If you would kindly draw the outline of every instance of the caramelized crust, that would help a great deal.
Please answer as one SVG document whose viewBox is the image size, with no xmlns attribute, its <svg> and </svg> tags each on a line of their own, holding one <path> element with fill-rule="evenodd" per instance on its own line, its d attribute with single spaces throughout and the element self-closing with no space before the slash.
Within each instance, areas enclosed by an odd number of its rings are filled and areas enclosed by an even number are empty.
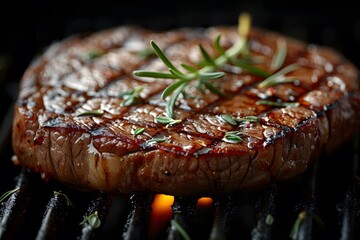
<svg viewBox="0 0 360 240">
<path fill-rule="evenodd" d="M 257 67 L 271 72 L 270 66 L 277 39 L 284 38 L 287 42 L 288 52 L 284 66 L 295 63 L 301 67 L 286 76 L 297 78 L 296 82 L 277 85 L 264 90 L 256 86 L 263 78 L 241 71 L 237 73 L 226 71 L 226 76 L 213 82 L 225 95 L 221 97 L 209 91 L 201 92 L 195 88 L 190 88 L 185 96 L 180 95 L 175 110 L 175 116 L 183 122 L 170 127 L 154 122 L 157 116 L 164 114 L 164 102 L 159 95 L 172 80 L 134 78 L 132 71 L 141 69 L 168 71 L 157 57 L 143 55 L 149 48 L 149 41 L 154 40 L 165 52 L 175 65 L 182 63 L 192 65 L 202 59 L 198 48 L 200 42 L 211 54 L 217 55 L 212 46 L 213 40 L 218 34 L 222 34 L 222 45 L 228 49 L 237 39 L 236 27 L 216 27 L 205 29 L 180 29 L 164 32 L 156 32 L 128 26 L 95 33 L 85 37 L 75 36 L 52 45 L 28 68 L 23 77 L 16 107 L 13 128 L 13 148 L 21 164 L 43 175 L 80 188 L 125 193 L 144 191 L 178 195 L 205 195 L 222 194 L 252 188 L 262 187 L 271 182 L 289 179 L 305 171 L 321 152 L 334 150 L 351 136 L 359 123 L 360 101 L 358 71 L 354 65 L 334 50 L 308 44 L 260 29 L 252 29 L 249 44 L 251 53 L 264 59 Z M 259 116 L 259 122 L 233 126 L 222 120 L 220 114 L 227 114 L 240 118 L 247 116 Z M 122 106 L 121 93 L 142 87 L 139 103 L 126 107 Z M 298 102 L 300 106 L 280 108 L 256 103 L 265 97 L 269 100 L 280 100 L 284 102 Z M 238 143 L 229 143 L 222 141 L 226 131 L 242 131 L 242 141 Z M 93 116 L 78 116 L 81 112 L 103 109 L 105 114 Z M 142 126 L 146 132 L 135 136 L 132 132 Z M 166 137 L 166 141 L 150 143 L 149 139 Z"/>
</svg>

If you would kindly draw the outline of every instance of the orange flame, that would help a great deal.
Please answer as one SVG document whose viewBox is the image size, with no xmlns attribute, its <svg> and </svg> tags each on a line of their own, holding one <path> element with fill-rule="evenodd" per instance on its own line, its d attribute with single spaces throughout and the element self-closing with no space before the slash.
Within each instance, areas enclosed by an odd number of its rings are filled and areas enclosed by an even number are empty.
<svg viewBox="0 0 360 240">
<path fill-rule="evenodd" d="M 172 211 L 171 207 L 174 201 L 174 197 L 169 195 L 159 194 L 157 194 L 154 199 L 152 206 L 152 210 L 150 218 L 149 234 L 149 238 L 152 239 L 157 239 L 157 235 L 164 229 L 170 220 L 172 216 Z"/>
<path fill-rule="evenodd" d="M 211 205 L 213 201 L 212 198 L 207 197 L 203 197 L 199 199 L 197 205 L 200 207 L 207 207 Z"/>
</svg>

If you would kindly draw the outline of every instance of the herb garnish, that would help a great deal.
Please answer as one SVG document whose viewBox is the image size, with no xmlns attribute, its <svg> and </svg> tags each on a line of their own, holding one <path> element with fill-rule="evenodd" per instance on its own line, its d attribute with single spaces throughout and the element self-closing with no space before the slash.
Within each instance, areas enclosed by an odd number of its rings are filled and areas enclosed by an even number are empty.
<svg viewBox="0 0 360 240">
<path fill-rule="evenodd" d="M 120 104 L 123 106 L 130 106 L 137 102 L 139 99 L 140 92 L 143 90 L 143 87 L 138 87 L 133 90 L 128 91 L 120 94 L 118 96 L 119 98 L 123 98 L 123 102 Z"/>
<path fill-rule="evenodd" d="M 161 124 L 166 124 L 166 128 L 167 128 L 178 123 L 182 122 L 182 120 L 180 119 L 175 120 L 175 119 L 169 117 L 164 115 L 160 116 L 157 116 L 156 118 L 156 122 L 160 123 Z"/>
<path fill-rule="evenodd" d="M 258 84 L 258 87 L 264 89 L 265 89 L 272 86 L 280 84 L 293 82 L 297 79 L 295 78 L 286 78 L 285 75 L 286 74 L 295 70 L 299 68 L 299 66 L 295 63 L 289 65 L 277 72 L 267 78 Z"/>
<path fill-rule="evenodd" d="M 273 56 L 271 64 L 271 69 L 275 71 L 276 70 L 280 69 L 284 62 L 287 54 L 287 45 L 285 40 L 283 39 L 278 39 L 277 44 L 277 50 Z"/>
<path fill-rule="evenodd" d="M 86 216 L 85 215 L 83 220 L 79 225 L 89 224 L 88 225 L 95 229 L 99 227 L 101 225 L 101 221 L 98 215 L 98 213 L 96 210 L 95 212 L 89 215 Z"/>
<path fill-rule="evenodd" d="M 97 109 L 93 110 L 87 111 L 77 114 L 77 117 L 86 116 L 93 116 L 102 115 L 104 112 L 104 110 L 100 109 Z"/>
<path fill-rule="evenodd" d="M 234 116 L 226 114 L 222 114 L 221 116 L 220 114 L 220 118 L 229 124 L 236 126 L 240 124 L 240 123 L 247 122 L 258 122 L 259 120 L 260 119 L 256 116 L 246 116 L 242 118 L 239 119 L 234 117 Z"/>
<path fill-rule="evenodd" d="M 180 235 L 181 235 L 184 240 L 189 240 L 191 239 L 187 232 L 186 231 L 176 220 L 172 219 L 170 222 L 172 227 L 173 228 L 177 231 L 178 231 Z"/>
<path fill-rule="evenodd" d="M 253 72 L 255 74 L 257 73 L 253 67 L 244 62 L 238 63 L 236 58 L 241 54 L 248 52 L 247 39 L 250 28 L 250 16 L 247 14 L 242 14 L 239 18 L 239 37 L 236 43 L 230 48 L 226 50 L 223 49 L 220 44 L 220 36 L 217 37 L 214 42 L 214 46 L 220 55 L 216 58 L 211 57 L 202 46 L 199 47 L 202 55 L 203 56 L 202 67 L 198 69 L 182 63 L 181 66 L 187 72 L 184 72 L 173 65 L 172 63 L 154 41 L 150 42 L 151 46 L 164 65 L 168 67 L 169 73 L 149 71 L 140 70 L 132 72 L 135 76 L 142 77 L 162 78 L 171 79 L 176 79 L 178 80 L 171 84 L 163 91 L 161 97 L 164 101 L 169 95 L 170 96 L 166 106 L 166 115 L 171 119 L 176 120 L 174 114 L 174 108 L 176 101 L 179 96 L 191 82 L 197 80 L 198 84 L 197 85 L 199 89 L 205 88 L 217 94 L 221 95 L 222 93 L 213 85 L 208 81 L 210 80 L 217 79 L 222 77 L 226 74 L 223 72 L 216 72 L 215 70 L 220 68 L 229 61 L 236 65 L 240 65 L 244 70 Z"/>
<path fill-rule="evenodd" d="M 10 196 L 18 191 L 19 191 L 20 187 L 16 187 L 15 189 L 10 190 L 6 192 L 0 196 L 0 203 L 4 201 L 6 198 L 10 197 Z"/>
<path fill-rule="evenodd" d="M 59 191 L 53 191 L 53 194 L 56 195 L 64 197 L 68 206 L 72 206 L 70 207 L 75 208 L 69 197 L 63 193 L 62 193 Z"/>
<path fill-rule="evenodd" d="M 142 128 L 137 128 L 137 129 L 133 131 L 133 135 L 136 136 L 143 133 L 145 130 L 145 128 L 144 128 L 140 127 Z"/>
<path fill-rule="evenodd" d="M 300 105 L 300 103 L 296 102 L 279 102 L 264 100 L 260 100 L 255 103 L 258 105 L 267 105 L 275 107 L 296 107 Z"/>
<path fill-rule="evenodd" d="M 157 143 L 166 142 L 168 139 L 165 137 L 161 137 L 163 138 L 152 138 L 148 140 L 144 143 L 146 147 L 147 146 L 150 147 Z"/>
<path fill-rule="evenodd" d="M 222 139 L 224 142 L 233 143 L 237 143 L 242 142 L 242 140 L 241 135 L 242 137 L 242 132 L 238 131 L 228 131 L 230 132 L 226 132 L 224 138 Z"/>
</svg>

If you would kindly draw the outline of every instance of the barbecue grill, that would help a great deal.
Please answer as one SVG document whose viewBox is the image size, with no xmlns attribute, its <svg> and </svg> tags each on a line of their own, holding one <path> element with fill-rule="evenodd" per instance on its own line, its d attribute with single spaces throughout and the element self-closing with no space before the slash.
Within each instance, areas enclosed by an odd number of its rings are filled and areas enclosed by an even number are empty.
<svg viewBox="0 0 360 240">
<path fill-rule="evenodd" d="M 117 195 L 100 192 L 83 192 L 50 180 L 43 180 L 41 176 L 13 164 L 11 144 L 12 105 L 17 93 L 17 81 L 20 77 L 19 72 L 19 64 L 22 72 L 27 65 L 18 61 L 19 53 L 15 53 L 11 66 L 10 57 L 4 57 L 8 64 L 2 65 L 9 70 L 7 74 L 3 74 L 0 66 L 0 80 L 2 111 L 0 130 L 0 194 L 10 193 L 0 204 L 0 239 L 153 239 L 186 239 L 188 235 L 193 239 L 360 239 L 360 231 L 358 227 L 360 223 L 359 194 L 359 162 L 360 134 L 356 135 L 339 149 L 330 154 L 324 153 L 304 174 L 285 182 L 275 183 L 263 189 L 240 192 L 224 196 L 213 196 L 211 204 L 201 205 L 197 200 L 203 196 L 191 197 L 174 197 L 174 202 L 168 208 L 169 216 L 163 216 L 165 223 L 153 217 L 158 208 L 152 207 L 157 195 L 146 193 L 136 193 L 132 195 Z M 299 20 L 303 15 L 290 12 L 267 14 L 267 6 L 253 3 L 249 8 L 259 10 L 252 13 L 256 25 L 283 32 L 308 41 L 336 47 L 359 66 L 359 61 L 348 45 L 355 46 L 360 40 L 359 20 L 353 19 L 357 24 L 351 25 L 355 40 L 341 39 L 334 33 L 344 33 L 343 29 L 336 25 L 332 28 L 327 25 L 328 20 L 335 22 L 338 15 L 310 13 L 304 21 Z M 62 37 L 88 28 L 94 30 L 117 24 L 119 19 L 86 19 L 63 22 L 62 32 L 57 34 Z M 181 23 L 187 25 L 212 25 L 220 22 L 206 22 L 203 18 L 199 19 L 189 12 L 194 21 L 190 22 L 180 14 L 176 15 L 176 19 L 165 24 L 158 18 L 153 18 L 144 25 L 161 29 L 177 26 Z M 218 16 L 223 18 L 223 24 L 234 23 L 235 10 L 229 6 L 225 10 L 205 9 L 214 15 L 208 19 Z M 47 42 L 52 36 L 45 35 L 41 44 Z M 127 14 L 122 23 L 131 22 L 131 18 Z M 30 56 L 36 49 L 27 52 Z M 133 21 L 138 25 L 141 20 Z M 32 44 L 34 48 L 40 45 Z M 232 14 L 226 15 L 227 10 Z M 46 25 L 41 26 L 46 29 Z"/>
</svg>

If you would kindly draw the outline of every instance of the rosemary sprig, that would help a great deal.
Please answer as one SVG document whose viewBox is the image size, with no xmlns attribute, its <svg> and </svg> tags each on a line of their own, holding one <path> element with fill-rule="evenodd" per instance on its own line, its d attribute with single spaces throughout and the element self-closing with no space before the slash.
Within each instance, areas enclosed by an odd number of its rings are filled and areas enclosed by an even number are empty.
<svg viewBox="0 0 360 240">
<path fill-rule="evenodd" d="M 137 102 L 139 99 L 140 92 L 143 90 L 143 87 L 138 87 L 133 90 L 128 91 L 120 94 L 118 96 L 119 98 L 123 98 L 123 102 L 120 104 L 123 106 L 130 106 Z"/>
<path fill-rule="evenodd" d="M 220 37 L 215 38 L 214 47 L 221 53 L 216 59 L 211 57 L 201 45 L 200 48 L 200 52 L 201 52 L 205 63 L 203 67 L 197 69 L 185 64 L 181 64 L 181 67 L 188 72 L 184 72 L 174 66 L 157 44 L 153 41 L 149 42 L 157 55 L 167 68 L 168 66 L 169 73 L 137 70 L 133 72 L 134 75 L 140 77 L 164 78 L 171 79 L 177 79 L 177 81 L 171 84 L 163 91 L 162 98 L 163 100 L 171 94 L 166 106 L 166 115 L 175 120 L 174 112 L 174 108 L 176 101 L 179 96 L 192 81 L 197 80 L 198 82 L 198 86 L 206 88 L 215 93 L 220 95 L 222 93 L 217 89 L 208 80 L 217 79 L 222 77 L 226 74 L 222 72 L 216 72 L 215 70 L 221 67 L 232 59 L 236 59 L 236 57 L 247 50 L 247 38 L 250 27 L 250 16 L 247 14 L 242 14 L 239 18 L 239 36 L 238 40 L 231 48 L 224 50 L 220 45 Z"/>
<path fill-rule="evenodd" d="M 77 117 L 88 116 L 96 116 L 104 114 L 104 110 L 100 109 L 97 109 L 93 110 L 87 111 L 77 114 Z"/>
<path fill-rule="evenodd" d="M 101 225 L 101 221 L 98 215 L 98 213 L 96 210 L 95 212 L 89 215 L 85 216 L 84 215 L 83 221 L 78 225 L 82 225 L 87 224 L 93 228 L 95 229 L 99 227 Z"/>
<path fill-rule="evenodd" d="M 20 187 L 17 187 L 17 188 L 10 190 L 6 192 L 0 196 L 0 203 L 2 202 L 13 194 L 17 192 L 18 190 L 19 192 Z"/>
<path fill-rule="evenodd" d="M 267 105 L 275 107 L 295 107 L 300 106 L 300 103 L 296 102 L 279 102 L 264 100 L 260 100 L 255 103 L 258 105 Z"/>
</svg>

